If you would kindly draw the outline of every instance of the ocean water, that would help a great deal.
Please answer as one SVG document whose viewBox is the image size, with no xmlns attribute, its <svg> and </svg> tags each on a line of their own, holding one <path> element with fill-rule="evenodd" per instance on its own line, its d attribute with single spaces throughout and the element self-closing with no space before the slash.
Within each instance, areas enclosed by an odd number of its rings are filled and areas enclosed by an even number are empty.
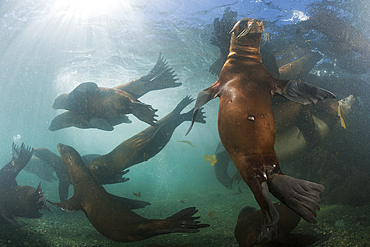
<svg viewBox="0 0 370 247">
<path fill-rule="evenodd" d="M 147 128 L 147 124 L 130 115 L 132 123 L 116 125 L 113 131 L 71 128 L 54 131 L 48 131 L 51 120 L 64 110 L 53 110 L 52 105 L 58 95 L 69 92 L 82 82 L 94 82 L 103 87 L 114 87 L 146 75 L 154 66 L 161 52 L 183 86 L 150 92 L 139 99 L 157 110 L 158 119 L 168 115 L 187 94 L 196 99 L 197 94 L 214 83 L 218 78 L 208 72 L 209 68 L 220 55 L 219 48 L 210 44 L 214 18 L 221 18 L 227 6 L 238 13 L 237 20 L 247 17 L 260 18 L 265 24 L 264 43 L 271 44 L 278 63 L 283 61 L 289 43 L 303 44 L 306 50 L 318 52 L 323 56 L 304 78 L 306 82 L 325 88 L 336 94 L 338 100 L 353 94 L 356 99 L 346 120 L 346 130 L 338 123 L 330 125 L 330 133 L 320 143 L 292 158 L 280 162 L 282 172 L 295 177 L 324 184 L 326 189 L 322 196 L 316 224 L 308 224 L 302 220 L 296 232 L 310 231 L 333 235 L 323 246 L 367 246 L 370 240 L 369 221 L 370 189 L 368 178 L 370 173 L 369 154 L 370 94 L 369 73 L 352 73 L 348 68 L 356 65 L 339 66 L 338 57 L 326 49 L 327 37 L 320 32 L 309 30 L 297 38 L 297 25 L 306 20 L 319 8 L 332 12 L 355 27 L 368 38 L 370 34 L 369 19 L 370 5 L 365 1 L 264 1 L 162 1 L 126 0 L 86 1 L 48 0 L 32 1 L 9 0 L 0 2 L 0 136 L 0 168 L 11 160 L 11 145 L 24 143 L 34 148 L 47 148 L 57 154 L 57 143 L 69 144 L 82 154 L 107 154 L 123 141 Z M 37 219 L 16 218 L 22 223 L 22 227 L 6 229 L 0 234 L 0 246 L 111 246 L 177 246 L 238 246 L 233 234 L 239 211 L 246 206 L 259 207 L 244 181 L 234 185 L 233 190 L 228 190 L 216 179 L 214 166 L 204 160 L 204 154 L 214 155 L 219 140 L 217 122 L 219 98 L 205 105 L 206 124 L 196 123 L 189 135 L 184 136 L 191 122 L 183 122 L 174 132 L 170 141 L 162 151 L 149 160 L 131 167 L 126 176 L 131 179 L 123 184 L 103 185 L 112 194 L 138 200 L 132 193 L 141 193 L 140 200 L 149 201 L 152 205 L 134 211 L 147 218 L 165 218 L 189 206 L 197 207 L 201 222 L 212 225 L 194 234 L 172 234 L 159 236 L 143 241 L 125 244 L 114 242 L 99 234 L 91 225 L 82 212 L 68 213 L 52 208 L 54 213 L 44 212 L 44 217 Z M 48 182 L 29 172 L 21 171 L 17 178 L 18 184 L 36 187 L 40 181 L 49 201 L 59 201 L 57 181 Z M 230 164 L 229 175 L 237 170 Z M 193 107 L 193 103 L 182 112 L 187 112 Z M 195 147 L 188 144 L 182 140 L 190 141 Z M 71 185 L 69 195 L 74 193 Z M 359 58 L 359 53 L 350 54 Z"/>
</svg>

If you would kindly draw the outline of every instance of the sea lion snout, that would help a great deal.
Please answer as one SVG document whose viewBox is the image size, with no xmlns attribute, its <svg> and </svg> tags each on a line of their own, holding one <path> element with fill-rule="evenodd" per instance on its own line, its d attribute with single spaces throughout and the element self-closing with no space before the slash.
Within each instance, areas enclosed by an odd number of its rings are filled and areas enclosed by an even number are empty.
<svg viewBox="0 0 370 247">
<path fill-rule="evenodd" d="M 230 32 L 231 33 L 233 33 L 234 32 L 238 40 L 246 36 L 251 33 L 257 33 L 261 34 L 263 31 L 263 23 L 262 21 L 258 19 L 248 18 L 244 18 L 235 24 L 233 28 Z"/>
</svg>

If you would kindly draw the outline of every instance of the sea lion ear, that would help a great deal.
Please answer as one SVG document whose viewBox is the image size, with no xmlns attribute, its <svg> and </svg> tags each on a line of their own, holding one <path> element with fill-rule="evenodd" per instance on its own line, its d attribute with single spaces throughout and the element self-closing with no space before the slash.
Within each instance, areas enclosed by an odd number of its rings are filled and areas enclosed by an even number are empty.
<svg viewBox="0 0 370 247">
<path fill-rule="evenodd" d="M 280 84 L 277 88 L 276 92 L 279 93 L 286 98 L 293 101 L 306 105 L 312 103 L 316 103 L 320 100 L 323 100 L 327 98 L 335 98 L 336 96 L 331 92 L 321 88 L 309 84 L 293 80 L 288 81 L 284 81 L 285 83 Z M 285 84 L 286 86 L 280 87 Z"/>
</svg>

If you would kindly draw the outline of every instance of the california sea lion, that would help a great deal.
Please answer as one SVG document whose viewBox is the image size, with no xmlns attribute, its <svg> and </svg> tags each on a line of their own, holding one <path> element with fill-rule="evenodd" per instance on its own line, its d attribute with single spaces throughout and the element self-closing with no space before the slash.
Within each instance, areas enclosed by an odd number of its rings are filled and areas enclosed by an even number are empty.
<svg viewBox="0 0 370 247">
<path fill-rule="evenodd" d="M 108 121 L 111 119 L 117 119 L 126 114 L 134 114 L 138 119 L 151 125 L 154 125 L 156 112 L 152 107 L 141 102 L 126 92 L 118 89 L 99 87 L 94 82 L 85 82 L 76 87 L 74 90 L 67 94 L 62 94 L 56 98 L 52 107 L 55 109 L 63 109 L 68 110 L 82 116 L 94 127 L 104 130 L 113 130 L 113 125 Z"/>
<path fill-rule="evenodd" d="M 258 242 L 271 240 L 277 233 L 277 223 L 280 217 L 269 197 L 269 188 L 273 195 L 297 213 L 308 222 L 315 223 L 316 209 L 319 209 L 319 195 L 325 188 L 321 185 L 290 177 L 281 173 L 279 163 L 274 148 L 276 132 L 271 103 L 271 99 L 274 94 L 279 94 L 291 100 L 306 104 L 315 103 L 322 99 L 335 97 L 332 93 L 317 87 L 302 82 L 275 79 L 263 66 L 260 54 L 260 44 L 263 27 L 262 21 L 256 19 L 246 18 L 237 23 L 232 30 L 230 52 L 218 80 L 210 87 L 198 94 L 193 117 L 195 117 L 199 108 L 215 97 L 220 97 L 220 103 L 218 119 L 218 127 L 220 138 L 241 176 L 251 189 L 263 213 L 263 226 Z"/>
<path fill-rule="evenodd" d="M 37 189 L 29 186 L 18 186 L 16 179 L 15 179 L 21 170 L 25 167 L 32 156 L 33 149 L 25 146 L 23 142 L 20 148 L 16 147 L 13 142 L 12 148 L 13 156 L 11 161 L 0 170 L 0 215 L 4 218 L 6 222 L 17 224 L 14 217 L 38 218 L 42 216 L 41 209 L 45 209 L 51 211 L 45 202 L 45 197 L 39 184 Z"/>
<path fill-rule="evenodd" d="M 52 204 L 66 211 L 73 212 L 82 210 L 90 222 L 101 234 L 110 239 L 121 242 L 130 242 L 137 241 L 163 234 L 178 232 L 187 233 L 192 233 L 199 232 L 199 229 L 210 226 L 206 224 L 201 224 L 197 221 L 194 221 L 200 217 L 192 217 L 198 211 L 194 208 L 187 208 L 163 220 L 153 219 L 147 219 L 136 214 L 128 209 L 119 202 L 116 197 L 108 193 L 92 174 L 83 162 L 78 152 L 71 147 L 62 144 L 58 144 L 58 149 L 60 154 L 68 169 L 74 188 L 74 196 L 65 202 Z"/>
<path fill-rule="evenodd" d="M 61 157 L 54 153 L 48 149 L 44 148 L 38 148 L 34 150 L 34 155 L 40 159 L 48 164 L 55 172 L 59 180 L 59 184 L 58 188 L 60 201 L 66 201 L 68 197 L 69 185 L 72 184 L 68 171 Z M 117 172 L 114 176 L 110 176 L 116 180 L 107 181 L 107 179 L 100 181 L 98 177 L 99 182 L 103 184 L 108 183 L 108 184 L 113 183 L 120 183 L 127 182 L 128 178 L 121 177 L 128 171 L 122 171 L 121 173 Z M 93 154 L 83 155 L 82 158 L 87 167 L 91 161 L 101 155 Z M 146 205 L 145 204 L 141 205 L 136 203 L 133 205 L 126 205 L 127 207 L 134 208 L 140 208 Z"/>
<path fill-rule="evenodd" d="M 46 181 L 51 182 L 58 179 L 53 175 L 54 170 L 45 162 L 38 158 L 34 156 L 32 156 L 30 160 L 23 170 L 36 175 L 40 178 Z"/>
<path fill-rule="evenodd" d="M 179 125 L 185 121 L 191 121 L 192 117 L 192 110 L 181 115 L 182 110 L 194 100 L 187 96 L 180 102 L 172 112 L 157 122 L 156 126 L 151 126 L 143 131 L 124 141 L 108 154 L 98 157 L 92 161 L 89 165 L 90 170 L 92 171 L 94 175 L 103 181 L 105 176 L 109 180 L 118 173 L 134 165 L 148 160 L 153 157 L 165 147 L 171 138 L 174 131 Z M 203 113 L 195 120 L 196 122 L 205 123 Z"/>
<path fill-rule="evenodd" d="M 279 230 L 277 238 L 269 242 L 260 244 L 255 244 L 261 231 L 261 227 L 262 215 L 260 211 L 256 211 L 256 209 L 250 207 L 246 207 L 242 209 L 238 217 L 238 220 L 234 232 L 235 237 L 240 247 L 248 247 L 252 246 L 261 247 L 266 247 L 270 246 L 279 247 L 312 247 L 324 242 L 330 238 L 331 234 L 309 233 L 292 234 L 291 232 L 295 229 L 300 221 L 301 217 L 282 203 L 275 203 L 274 205 L 280 216 L 279 222 L 277 223 Z"/>
<path fill-rule="evenodd" d="M 177 87 L 183 84 L 176 82 L 178 79 L 174 73 L 174 71 L 168 64 L 160 52 L 156 65 L 148 74 L 128 83 L 123 84 L 112 88 L 122 90 L 137 99 L 150 91 L 173 87 Z M 96 128 L 104 130 L 113 130 L 113 126 L 123 123 L 132 123 L 126 115 L 116 115 L 114 114 L 104 119 L 93 116 L 82 114 L 78 112 L 67 111 L 55 117 L 50 124 L 49 130 L 53 131 L 74 126 L 75 127 L 85 129 L 92 128 Z"/>
</svg>

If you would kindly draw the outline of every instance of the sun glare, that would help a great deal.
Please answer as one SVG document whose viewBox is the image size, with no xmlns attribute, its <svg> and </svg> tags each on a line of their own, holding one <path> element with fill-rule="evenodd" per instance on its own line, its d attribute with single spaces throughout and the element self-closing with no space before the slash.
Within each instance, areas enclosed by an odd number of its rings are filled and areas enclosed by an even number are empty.
<svg viewBox="0 0 370 247">
<path fill-rule="evenodd" d="M 95 17 L 100 16 L 104 16 L 111 15 L 118 7 L 131 8 L 127 0 L 58 0 L 54 3 L 54 7 L 59 10 L 63 10 L 66 13 L 72 17 L 82 19 L 86 19 Z"/>
</svg>

